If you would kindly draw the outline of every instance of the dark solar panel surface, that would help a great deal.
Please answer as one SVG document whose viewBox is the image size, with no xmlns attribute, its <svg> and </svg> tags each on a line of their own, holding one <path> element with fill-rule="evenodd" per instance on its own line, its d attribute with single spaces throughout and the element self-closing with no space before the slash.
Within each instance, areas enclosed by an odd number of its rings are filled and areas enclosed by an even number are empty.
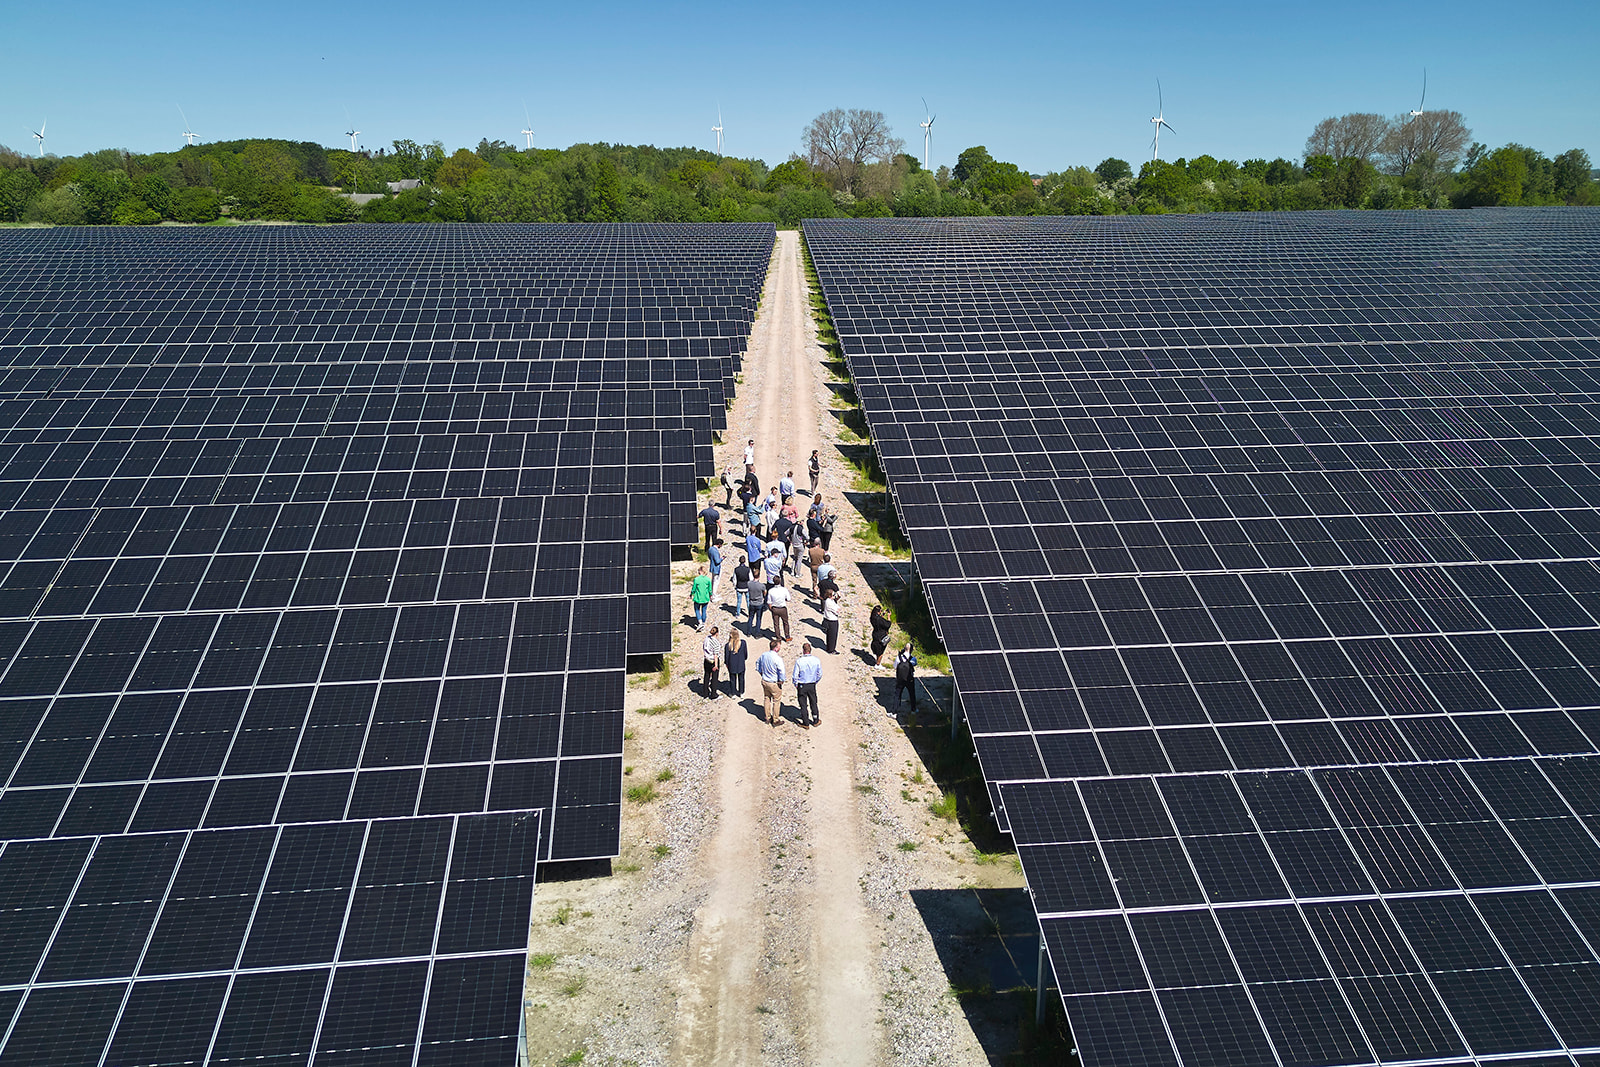
<svg viewBox="0 0 1600 1067">
<path fill-rule="evenodd" d="M 0 233 L 0 512 L 0 1064 L 364 1063 L 514 1063 L 536 862 L 615 856 L 620 825 L 622 711 L 627 657 L 670 646 L 670 546 L 692 540 L 695 479 L 706 475 L 770 256 L 772 227 L 460 227 L 198 231 L 65 230 Z"/>
<path fill-rule="evenodd" d="M 1015 838 L 1082 1062 L 1086 1064 L 1217 1064 L 1594 1063 L 1600 1044 L 1593 1007 L 1600 984 L 1600 627 L 1595 424 L 1600 318 L 1600 215 L 1588 212 L 807 223 L 807 239 L 943 640 L 998 817 Z"/>
</svg>

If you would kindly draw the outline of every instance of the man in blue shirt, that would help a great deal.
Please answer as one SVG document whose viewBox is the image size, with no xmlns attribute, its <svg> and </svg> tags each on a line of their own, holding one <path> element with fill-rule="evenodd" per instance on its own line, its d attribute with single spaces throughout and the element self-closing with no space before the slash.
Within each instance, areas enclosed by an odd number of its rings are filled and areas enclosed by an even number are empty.
<svg viewBox="0 0 1600 1067">
<path fill-rule="evenodd" d="M 724 542 L 719 536 L 708 548 L 709 574 L 711 579 L 713 600 L 717 597 L 720 576 L 723 561 L 722 550 Z"/>
<path fill-rule="evenodd" d="M 706 507 L 699 512 L 698 516 L 703 524 L 705 536 L 705 547 L 708 552 L 719 534 L 720 528 L 721 513 L 715 508 L 714 504 L 709 498 Z"/>
<path fill-rule="evenodd" d="M 784 477 L 779 480 L 779 485 L 780 499 L 786 500 L 794 495 L 795 491 L 795 487 L 793 479 L 793 472 L 789 470 Z"/>
<path fill-rule="evenodd" d="M 753 567 L 758 566 L 760 560 L 765 556 L 765 545 L 752 526 L 747 533 L 745 545 L 747 559 Z"/>
<path fill-rule="evenodd" d="M 781 699 L 782 687 L 787 677 L 784 663 L 778 652 L 779 642 L 774 639 L 769 642 L 769 650 L 761 655 L 757 662 L 757 670 L 762 682 L 764 707 L 767 721 L 773 727 L 778 726 L 781 718 Z"/>
<path fill-rule="evenodd" d="M 805 728 L 821 724 L 817 701 L 817 687 L 822 675 L 820 659 L 815 656 L 809 642 L 805 642 L 794 666 L 794 679 L 801 718 L 801 725 Z"/>
</svg>

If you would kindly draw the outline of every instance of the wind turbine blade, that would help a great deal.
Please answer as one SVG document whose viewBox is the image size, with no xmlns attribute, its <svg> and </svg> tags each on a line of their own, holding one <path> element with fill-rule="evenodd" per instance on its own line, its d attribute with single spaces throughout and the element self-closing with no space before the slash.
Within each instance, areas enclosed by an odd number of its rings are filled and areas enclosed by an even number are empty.
<svg viewBox="0 0 1600 1067">
<path fill-rule="evenodd" d="M 1175 130 L 1167 123 L 1163 120 L 1160 125 L 1165 127 L 1171 132 L 1175 134 Z"/>
<path fill-rule="evenodd" d="M 41 128 L 39 133 L 42 138 L 45 130 L 47 126 L 47 119 L 41 124 Z"/>
<path fill-rule="evenodd" d="M 1422 95 L 1421 100 L 1419 103 L 1419 112 L 1425 104 L 1427 81 L 1427 75 L 1426 68 L 1424 68 L 1424 75 Z"/>
<path fill-rule="evenodd" d="M 1158 77 L 1158 114 L 1164 114 L 1164 105 L 1162 95 L 1161 85 Z"/>
</svg>

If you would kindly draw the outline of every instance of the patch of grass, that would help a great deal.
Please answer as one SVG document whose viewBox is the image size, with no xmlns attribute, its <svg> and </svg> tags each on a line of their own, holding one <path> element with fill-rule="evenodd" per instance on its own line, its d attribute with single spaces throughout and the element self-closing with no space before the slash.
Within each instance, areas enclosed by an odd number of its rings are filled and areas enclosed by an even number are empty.
<svg viewBox="0 0 1600 1067">
<path fill-rule="evenodd" d="M 562 994 L 570 998 L 574 997 L 584 989 L 586 985 L 586 978 L 582 976 L 577 976 L 570 980 L 561 987 Z"/>
<path fill-rule="evenodd" d="M 637 863 L 628 862 L 617 865 L 616 870 L 622 873 L 635 873 L 642 869 L 641 865 Z"/>
<path fill-rule="evenodd" d="M 859 784 L 855 786 L 857 792 L 870 795 L 875 795 L 878 791 L 872 784 Z"/>
<path fill-rule="evenodd" d="M 874 453 L 869 450 L 863 450 L 864 454 L 850 457 L 846 460 L 853 473 L 852 490 L 865 493 L 877 493 L 886 491 L 887 485 L 886 478 Z"/>
<path fill-rule="evenodd" d="M 950 822 L 956 822 L 958 815 L 958 796 L 954 793 L 941 793 L 938 798 L 928 803 L 926 808 L 935 816 Z"/>
<path fill-rule="evenodd" d="M 637 714 L 648 716 L 654 716 L 679 710 L 681 706 L 680 702 L 676 701 L 672 701 L 641 708 L 637 710 Z"/>
<path fill-rule="evenodd" d="M 578 1065 L 584 1062 L 586 1055 L 586 1049 L 581 1046 L 560 1060 L 559 1063 L 565 1065 Z"/>
<path fill-rule="evenodd" d="M 652 783 L 646 783 L 642 785 L 631 787 L 626 791 L 626 796 L 629 801 L 640 804 L 650 803 L 658 796 Z"/>
<path fill-rule="evenodd" d="M 916 851 L 919 846 L 917 842 L 913 841 L 901 841 L 896 848 L 903 852 L 909 852 Z"/>
<path fill-rule="evenodd" d="M 558 958 L 556 954 L 552 953 L 541 953 L 530 956 L 530 968 L 537 970 L 544 970 L 553 967 Z"/>
<path fill-rule="evenodd" d="M 633 766 L 629 765 L 624 767 L 623 772 L 623 776 L 631 776 L 634 770 Z"/>
<path fill-rule="evenodd" d="M 656 782 L 666 782 L 671 780 L 675 777 L 673 771 L 669 768 L 664 768 L 659 771 L 655 777 Z"/>
<path fill-rule="evenodd" d="M 571 919 L 573 909 L 570 903 L 561 904 L 550 921 L 552 925 L 564 926 L 569 924 Z"/>
<path fill-rule="evenodd" d="M 635 730 L 629 729 L 624 731 L 623 738 L 626 742 L 635 739 Z"/>
<path fill-rule="evenodd" d="M 774 1009 L 765 1004 L 757 1004 L 754 1010 L 759 1014 L 774 1014 Z"/>
<path fill-rule="evenodd" d="M 914 784 L 923 784 L 926 780 L 923 773 L 923 769 L 920 765 L 915 768 L 914 772 L 908 780 Z"/>
<path fill-rule="evenodd" d="M 662 663 L 656 677 L 656 689 L 666 689 L 671 685 L 673 674 L 673 657 L 670 653 L 663 656 Z"/>
<path fill-rule="evenodd" d="M 654 855 L 657 859 L 664 859 L 672 853 L 671 847 L 663 843 L 656 845 L 652 851 Z"/>
<path fill-rule="evenodd" d="M 900 586 L 897 591 L 886 588 L 877 589 L 878 599 L 890 613 L 891 619 L 912 641 L 921 669 L 950 674 L 949 658 L 934 629 L 932 617 L 920 579 L 914 577 L 909 586 Z M 896 645 L 897 650 L 906 643 L 902 641 Z"/>
</svg>

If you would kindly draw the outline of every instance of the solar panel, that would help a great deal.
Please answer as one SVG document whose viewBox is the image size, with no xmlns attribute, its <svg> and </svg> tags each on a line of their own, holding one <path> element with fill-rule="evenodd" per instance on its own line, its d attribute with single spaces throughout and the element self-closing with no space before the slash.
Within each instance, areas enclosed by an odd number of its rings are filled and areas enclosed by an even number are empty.
<svg viewBox="0 0 1600 1067">
<path fill-rule="evenodd" d="M 943 641 L 999 823 L 1014 836 L 1081 1061 L 1095 1064 L 1362 1064 L 1382 1061 L 1588 1063 L 1600 1050 L 1592 1009 L 1600 945 L 1592 902 L 1600 877 L 1594 786 L 1600 766 L 1600 623 L 1595 601 L 1595 384 L 1600 292 L 1590 213 L 1522 212 L 807 223 L 806 237 Z"/>
<path fill-rule="evenodd" d="M 0 1063 L 511 1063 L 518 1053 L 529 917 L 537 862 L 614 857 L 619 846 L 626 659 L 670 646 L 671 545 L 693 541 L 696 480 L 713 474 L 712 455 L 771 255 L 772 227 L 461 227 L 209 231 L 60 230 L 0 236 L 0 534 Z"/>
</svg>

